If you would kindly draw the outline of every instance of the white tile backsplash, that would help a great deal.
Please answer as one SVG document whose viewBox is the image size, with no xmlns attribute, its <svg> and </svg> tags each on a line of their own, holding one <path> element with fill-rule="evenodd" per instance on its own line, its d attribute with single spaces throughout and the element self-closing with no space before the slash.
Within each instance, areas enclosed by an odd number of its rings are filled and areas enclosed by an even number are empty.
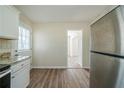
<svg viewBox="0 0 124 93">
<path fill-rule="evenodd" d="M 4 39 L 0 39 L 0 53 L 6 52 L 10 52 L 17 49 L 17 40 L 10 40 Z"/>
</svg>

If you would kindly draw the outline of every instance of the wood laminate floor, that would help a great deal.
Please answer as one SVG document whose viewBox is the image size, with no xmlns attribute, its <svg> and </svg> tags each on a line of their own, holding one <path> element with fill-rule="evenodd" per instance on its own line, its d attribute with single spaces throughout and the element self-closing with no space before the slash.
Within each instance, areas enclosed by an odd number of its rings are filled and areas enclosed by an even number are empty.
<svg viewBox="0 0 124 93">
<path fill-rule="evenodd" d="M 88 88 L 89 86 L 89 72 L 83 69 L 32 69 L 31 72 L 31 76 L 30 76 L 31 78 L 30 83 L 28 87 L 29 88 Z"/>
</svg>

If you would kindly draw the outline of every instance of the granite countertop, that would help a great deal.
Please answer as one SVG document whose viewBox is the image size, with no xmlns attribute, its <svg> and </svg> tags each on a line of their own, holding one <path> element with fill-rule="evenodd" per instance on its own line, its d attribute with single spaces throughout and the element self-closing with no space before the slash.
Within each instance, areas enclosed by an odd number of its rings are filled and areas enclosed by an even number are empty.
<svg viewBox="0 0 124 93">
<path fill-rule="evenodd" d="M 0 64 L 5 64 L 12 65 L 22 61 L 26 59 L 30 58 L 30 56 L 19 56 L 14 58 L 8 59 L 4 59 L 0 60 Z"/>
</svg>

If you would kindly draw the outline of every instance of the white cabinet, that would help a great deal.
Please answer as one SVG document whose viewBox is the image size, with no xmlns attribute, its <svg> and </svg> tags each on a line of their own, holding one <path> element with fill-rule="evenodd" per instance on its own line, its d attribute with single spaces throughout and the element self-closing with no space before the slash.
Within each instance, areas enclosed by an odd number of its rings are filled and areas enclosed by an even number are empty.
<svg viewBox="0 0 124 93">
<path fill-rule="evenodd" d="M 26 88 L 30 82 L 30 59 L 28 59 L 22 62 L 21 63 L 21 65 L 20 64 L 20 63 L 18 64 L 15 65 L 14 67 L 10 68 L 14 71 L 16 72 L 13 72 L 12 71 L 11 80 L 11 88 Z M 18 66 L 19 68 L 18 70 L 17 68 Z M 17 71 L 14 70 L 15 68 L 16 70 Z M 19 65 L 17 66 L 16 66 L 17 65 Z M 21 66 L 21 67 L 20 67 L 19 66 Z"/>
<path fill-rule="evenodd" d="M 19 30 L 18 32 L 19 17 L 19 12 L 18 12 L 15 10 L 13 10 L 15 9 L 9 6 L 0 6 L 0 38 L 14 39 L 18 39 L 18 34 Z"/>
</svg>

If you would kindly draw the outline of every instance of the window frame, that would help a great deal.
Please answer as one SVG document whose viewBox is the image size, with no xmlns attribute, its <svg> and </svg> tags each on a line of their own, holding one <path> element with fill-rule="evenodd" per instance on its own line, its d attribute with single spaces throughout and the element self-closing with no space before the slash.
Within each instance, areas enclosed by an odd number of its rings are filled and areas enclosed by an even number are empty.
<svg viewBox="0 0 124 93">
<path fill-rule="evenodd" d="M 28 49 L 19 49 L 19 40 L 18 43 L 18 51 L 21 51 L 19 52 L 24 51 L 28 51 L 32 50 L 32 28 L 28 25 L 22 22 L 20 22 L 18 28 L 21 27 L 25 29 L 29 30 L 30 34 L 30 46 L 29 44 L 30 48 Z M 18 37 L 19 39 L 19 36 Z"/>
</svg>

